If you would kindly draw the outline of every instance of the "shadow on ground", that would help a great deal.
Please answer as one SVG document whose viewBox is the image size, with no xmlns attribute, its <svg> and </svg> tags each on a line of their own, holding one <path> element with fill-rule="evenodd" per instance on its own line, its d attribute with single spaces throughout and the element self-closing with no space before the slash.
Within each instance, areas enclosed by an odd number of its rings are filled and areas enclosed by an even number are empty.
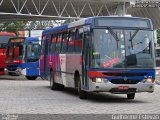
<svg viewBox="0 0 160 120">
<path fill-rule="evenodd" d="M 87 94 L 87 99 L 83 100 L 86 101 L 94 102 L 98 103 L 96 102 L 102 103 L 106 103 L 104 102 L 109 103 L 127 103 L 125 102 L 129 103 L 127 102 L 132 103 L 140 103 L 138 104 L 144 103 L 148 103 L 148 102 L 140 100 L 137 99 L 139 98 L 136 98 L 136 95 L 134 100 L 131 100 L 127 99 L 127 95 L 121 95 L 113 94 L 105 92 L 98 93 L 92 92 Z M 79 100 L 79 95 L 77 90 L 72 88 L 65 88 L 65 89 L 60 91 L 58 90 L 53 90 L 53 92 L 61 92 L 72 96 L 76 96 Z M 51 89 L 49 88 L 51 87 L 47 86 L 48 89 Z"/>
<path fill-rule="evenodd" d="M 9 80 L 13 81 L 11 80 L 16 81 L 35 81 L 33 80 L 29 80 L 24 77 L 26 76 L 12 76 L 6 75 L 2 75 L 1 77 L 0 75 L 0 80 Z M 39 76 L 36 80 L 42 80 Z"/>
</svg>

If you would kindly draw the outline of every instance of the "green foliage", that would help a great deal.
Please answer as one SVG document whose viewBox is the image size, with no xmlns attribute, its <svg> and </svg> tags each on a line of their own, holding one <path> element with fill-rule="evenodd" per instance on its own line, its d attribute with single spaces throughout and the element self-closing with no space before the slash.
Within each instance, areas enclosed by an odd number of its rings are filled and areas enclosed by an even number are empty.
<svg viewBox="0 0 160 120">
<path fill-rule="evenodd" d="M 6 21 L 4 22 L 0 22 L 0 27 L 2 32 L 3 31 L 13 32 L 17 35 L 18 35 L 18 31 L 23 30 L 26 26 L 26 24 L 22 21 Z"/>
</svg>

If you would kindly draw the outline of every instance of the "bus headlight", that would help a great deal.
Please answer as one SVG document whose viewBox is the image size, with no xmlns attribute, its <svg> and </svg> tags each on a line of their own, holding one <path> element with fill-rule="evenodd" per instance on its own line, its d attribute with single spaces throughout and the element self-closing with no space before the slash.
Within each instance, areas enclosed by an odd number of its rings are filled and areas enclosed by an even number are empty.
<svg viewBox="0 0 160 120">
<path fill-rule="evenodd" d="M 94 78 L 93 77 L 92 82 L 101 83 L 107 83 L 108 81 L 108 79 L 104 78 Z"/>
<path fill-rule="evenodd" d="M 99 83 L 105 82 L 104 81 L 104 79 L 102 78 L 96 78 L 96 82 Z"/>
<path fill-rule="evenodd" d="M 146 83 L 154 83 L 155 81 L 155 79 L 149 78 L 147 79 L 145 79 L 141 82 Z"/>
<path fill-rule="evenodd" d="M 160 71 L 158 71 L 160 70 L 156 71 L 156 76 L 160 76 Z"/>
</svg>

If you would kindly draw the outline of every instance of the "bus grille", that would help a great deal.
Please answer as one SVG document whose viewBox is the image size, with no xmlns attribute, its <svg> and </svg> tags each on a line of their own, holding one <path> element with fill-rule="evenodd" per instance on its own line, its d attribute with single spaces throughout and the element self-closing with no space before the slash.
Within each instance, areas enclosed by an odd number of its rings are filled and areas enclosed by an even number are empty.
<svg viewBox="0 0 160 120">
<path fill-rule="evenodd" d="M 6 68 L 10 71 L 15 71 L 16 70 L 18 66 L 10 66 Z"/>
<path fill-rule="evenodd" d="M 125 80 L 123 79 L 113 79 L 112 78 L 111 83 L 116 84 L 138 84 L 136 83 L 140 82 L 140 80 L 130 79 Z"/>
<path fill-rule="evenodd" d="M 108 72 L 107 73 L 103 73 L 104 75 L 113 76 L 117 76 L 126 77 L 124 76 L 130 77 L 141 76 L 148 75 L 148 73 L 124 73 L 126 72 L 122 73 L 118 73 Z"/>
</svg>

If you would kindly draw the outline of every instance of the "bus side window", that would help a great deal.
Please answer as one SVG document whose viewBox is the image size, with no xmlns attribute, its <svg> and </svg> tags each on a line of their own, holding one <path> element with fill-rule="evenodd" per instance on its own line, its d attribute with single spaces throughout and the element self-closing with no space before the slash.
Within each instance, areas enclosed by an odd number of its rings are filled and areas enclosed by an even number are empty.
<svg viewBox="0 0 160 120">
<path fill-rule="evenodd" d="M 67 46 L 68 36 L 68 32 L 64 32 L 63 34 L 62 47 L 62 53 L 65 53 L 67 50 Z"/>
<path fill-rule="evenodd" d="M 74 41 L 68 41 L 68 52 L 70 53 L 74 52 Z"/>
<path fill-rule="evenodd" d="M 61 51 L 61 45 L 62 37 L 62 33 L 59 33 L 57 37 L 56 44 L 56 51 L 59 52 Z"/>
<path fill-rule="evenodd" d="M 14 58 L 18 58 L 20 53 L 19 48 L 19 46 L 16 46 L 14 52 Z"/>
<path fill-rule="evenodd" d="M 13 58 L 13 57 L 14 53 L 13 55 L 14 50 L 13 46 L 14 47 L 12 43 L 9 49 L 9 58 Z"/>
<path fill-rule="evenodd" d="M 76 30 L 76 34 L 75 47 L 75 52 L 81 52 L 82 51 L 82 47 L 83 33 L 83 28 L 80 28 Z"/>
<path fill-rule="evenodd" d="M 20 45 L 19 48 L 19 57 L 22 57 L 23 55 L 23 45 Z"/>
<path fill-rule="evenodd" d="M 51 41 L 50 52 L 53 53 L 55 52 L 55 48 L 56 38 L 56 34 L 53 34 L 51 38 Z"/>
<path fill-rule="evenodd" d="M 39 44 L 36 44 L 32 45 L 32 57 L 36 58 L 34 59 L 39 59 L 40 53 L 39 55 L 40 45 Z"/>
<path fill-rule="evenodd" d="M 68 43 L 68 50 L 66 50 L 70 53 L 74 52 L 75 51 L 74 48 L 75 34 L 75 29 L 74 29 L 70 31 Z"/>
<path fill-rule="evenodd" d="M 45 42 L 46 36 L 42 36 L 41 45 L 42 46 L 41 49 L 41 54 L 44 55 L 45 51 Z"/>
</svg>

